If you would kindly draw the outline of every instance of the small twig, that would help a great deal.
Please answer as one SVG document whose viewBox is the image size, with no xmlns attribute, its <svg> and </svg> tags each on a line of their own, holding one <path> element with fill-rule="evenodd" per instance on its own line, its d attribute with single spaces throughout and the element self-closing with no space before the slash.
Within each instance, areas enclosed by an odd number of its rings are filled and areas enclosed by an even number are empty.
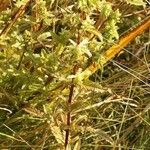
<svg viewBox="0 0 150 150">
<path fill-rule="evenodd" d="M 6 36 L 8 32 L 9 32 L 11 28 L 20 16 L 24 14 L 25 10 L 28 5 L 30 1 L 31 0 L 28 0 L 25 5 L 22 5 L 18 10 L 14 16 L 11 22 L 7 24 L 6 25 L 1 32 L 0 35 L 0 36 L 4 35 L 2 36 Z"/>
<path fill-rule="evenodd" d="M 145 9 L 147 10 L 143 9 L 145 10 L 141 10 L 135 12 L 124 15 L 123 17 L 129 17 L 135 15 L 142 14 L 140 13 L 145 13 L 146 10 L 147 15 L 149 15 L 150 13 L 150 8 Z"/>
<path fill-rule="evenodd" d="M 19 70 L 22 62 L 23 60 L 24 55 L 25 53 L 25 49 L 24 49 L 21 56 L 20 55 L 20 59 L 18 65 L 16 69 Z"/>
</svg>

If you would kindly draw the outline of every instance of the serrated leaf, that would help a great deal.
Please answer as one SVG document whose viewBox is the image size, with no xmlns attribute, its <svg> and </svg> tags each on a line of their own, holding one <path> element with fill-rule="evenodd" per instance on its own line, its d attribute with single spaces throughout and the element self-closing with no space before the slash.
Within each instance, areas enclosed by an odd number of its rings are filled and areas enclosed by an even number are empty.
<svg viewBox="0 0 150 150">
<path fill-rule="evenodd" d="M 79 49 L 81 50 L 81 54 L 84 53 L 87 55 L 89 56 L 87 57 L 92 57 L 92 53 L 91 55 L 90 49 L 89 51 L 87 44 L 88 46 L 88 41 L 89 40 L 85 39 L 79 44 Z"/>
<path fill-rule="evenodd" d="M 88 30 L 87 28 L 87 31 L 95 35 L 99 38 L 100 41 L 103 41 L 103 37 L 101 33 L 97 30 L 93 28 L 89 28 Z"/>
<path fill-rule="evenodd" d="M 40 41 L 44 41 L 45 40 L 49 37 L 51 37 L 51 33 L 50 32 L 46 32 L 44 33 L 39 35 L 37 39 Z"/>
<path fill-rule="evenodd" d="M 63 144 L 64 142 L 63 135 L 59 127 L 57 126 L 51 126 L 51 129 L 52 133 L 54 136 L 56 140 L 59 144 Z"/>
<path fill-rule="evenodd" d="M 81 140 L 79 139 L 76 143 L 73 150 L 80 150 L 81 146 Z"/>
<path fill-rule="evenodd" d="M 71 150 L 71 146 L 72 145 L 68 144 L 65 150 Z"/>
</svg>

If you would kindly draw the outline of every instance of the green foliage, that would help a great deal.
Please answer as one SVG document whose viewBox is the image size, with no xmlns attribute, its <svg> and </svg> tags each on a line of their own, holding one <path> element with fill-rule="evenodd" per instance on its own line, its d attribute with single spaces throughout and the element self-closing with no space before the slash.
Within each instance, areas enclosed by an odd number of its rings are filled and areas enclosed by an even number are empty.
<svg viewBox="0 0 150 150">
<path fill-rule="evenodd" d="M 101 66 L 101 53 L 110 45 L 119 38 L 119 23 L 125 20 L 122 18 L 123 8 L 118 7 L 114 2 L 103 0 L 80 0 L 76 1 L 56 0 L 38 0 L 34 2 L 32 1 L 26 9 L 25 14 L 18 18 L 15 23 L 9 30 L 8 34 L 0 36 L 0 147 L 13 149 L 19 145 L 19 149 L 65 149 L 65 140 L 67 128 L 69 130 L 69 138 L 66 150 L 92 149 L 94 150 L 103 148 L 110 149 L 119 147 L 123 148 L 127 145 L 132 148 L 132 144 L 130 144 L 130 139 L 120 139 L 125 136 L 123 132 L 128 132 L 128 128 L 136 116 L 141 113 L 140 103 L 130 95 L 137 93 L 137 98 L 142 99 L 142 96 L 136 90 L 138 89 L 129 90 L 130 84 L 128 81 L 129 76 L 122 78 L 125 79 L 121 82 L 121 76 L 117 71 L 118 77 L 116 84 L 125 84 L 124 81 L 128 83 L 127 91 L 120 89 L 115 91 L 113 88 L 109 87 L 109 81 L 104 82 L 103 87 L 99 81 L 90 80 L 86 80 L 82 82 L 79 78 L 83 78 L 87 75 L 91 75 L 91 71 L 83 75 L 82 72 L 94 60 L 98 61 Z M 17 0 L 12 2 L 12 8 L 5 10 L 0 13 L 0 33 L 2 32 L 7 23 L 11 23 L 13 18 L 12 16 L 20 6 L 25 4 L 27 0 Z M 149 142 L 149 138 L 142 138 L 133 144 L 133 147 L 144 147 Z M 128 1 L 128 3 L 136 5 L 144 5 L 143 1 Z M 135 131 L 139 136 L 141 132 L 150 132 L 145 130 L 141 124 L 142 131 Z M 68 113 L 71 113 L 71 123 L 67 124 Z M 102 76 L 97 73 L 98 79 L 102 81 Z M 74 86 L 73 93 L 71 96 L 71 87 Z M 134 5 L 135 10 L 141 8 Z M 67 100 L 72 96 L 71 103 Z M 113 74 L 113 70 L 108 73 L 109 75 Z M 149 101 L 146 97 L 144 101 Z M 136 124 L 140 126 L 140 121 Z M 134 23 L 131 18 L 130 22 Z M 148 113 L 146 117 L 149 119 Z M 144 142 L 141 145 L 140 141 Z M 131 6 L 126 4 L 129 8 Z"/>
</svg>

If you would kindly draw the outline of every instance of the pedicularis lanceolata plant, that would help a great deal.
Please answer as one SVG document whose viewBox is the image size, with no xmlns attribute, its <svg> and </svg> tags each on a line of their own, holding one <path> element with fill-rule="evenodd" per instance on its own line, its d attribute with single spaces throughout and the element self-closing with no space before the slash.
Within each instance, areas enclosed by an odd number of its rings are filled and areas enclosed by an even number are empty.
<svg viewBox="0 0 150 150">
<path fill-rule="evenodd" d="M 141 0 L 123 0 L 125 1 L 118 0 L 114 1 L 110 0 L 13 0 L 7 1 L 1 0 L 0 9 L 0 102 L 0 147 L 8 147 L 16 149 L 26 148 L 27 149 L 65 149 L 69 150 L 72 149 L 76 150 L 83 149 L 100 149 L 105 146 L 109 149 L 122 144 L 127 145 L 128 142 L 124 143 L 122 141 L 123 133 L 120 132 L 121 126 L 119 123 L 121 120 L 124 104 L 130 99 L 122 98 L 114 93 L 109 87 L 102 86 L 100 82 L 102 79 L 100 74 L 94 75 L 100 79 L 94 83 L 94 76 L 84 80 L 81 73 L 93 62 L 97 62 L 101 67 L 101 72 L 103 72 L 103 59 L 100 59 L 103 52 L 115 42 L 118 40 L 121 34 L 144 18 L 144 8 L 146 12 L 147 5 Z M 132 16 L 133 11 L 137 12 L 140 11 L 140 15 Z M 120 137 L 116 135 L 117 130 Z M 133 108 L 136 105 L 131 103 Z M 124 20 L 123 16 L 127 16 Z"/>
</svg>

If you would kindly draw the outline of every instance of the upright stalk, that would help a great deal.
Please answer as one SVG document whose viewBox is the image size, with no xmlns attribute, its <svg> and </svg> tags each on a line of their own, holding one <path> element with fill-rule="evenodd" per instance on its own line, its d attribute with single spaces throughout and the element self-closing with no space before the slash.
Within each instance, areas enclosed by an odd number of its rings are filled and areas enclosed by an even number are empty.
<svg viewBox="0 0 150 150">
<path fill-rule="evenodd" d="M 67 147 L 69 140 L 70 132 L 71 118 L 71 107 L 73 96 L 74 89 L 75 87 L 74 83 L 74 79 L 72 79 L 70 87 L 69 97 L 67 103 L 68 108 L 67 112 L 68 110 L 67 115 L 67 120 L 66 125 L 67 123 L 67 129 L 64 131 L 66 131 L 65 136 L 65 149 Z M 76 73 L 77 65 L 75 65 L 73 69 L 73 74 L 75 74 Z"/>
<path fill-rule="evenodd" d="M 70 89 L 69 98 L 67 104 L 68 102 L 68 106 L 67 119 L 67 127 L 65 137 L 65 149 L 67 147 L 69 139 L 70 134 L 70 130 L 71 118 L 71 106 L 73 94 L 74 88 L 73 79 L 71 85 Z"/>
</svg>

